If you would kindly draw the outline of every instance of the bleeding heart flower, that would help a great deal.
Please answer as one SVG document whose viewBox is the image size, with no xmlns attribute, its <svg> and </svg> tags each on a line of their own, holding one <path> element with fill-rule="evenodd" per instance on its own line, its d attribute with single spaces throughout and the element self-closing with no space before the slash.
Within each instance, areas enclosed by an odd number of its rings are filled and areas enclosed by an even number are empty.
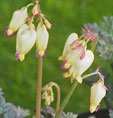
<svg viewBox="0 0 113 118">
<path fill-rule="evenodd" d="M 63 74 L 64 79 L 66 77 L 72 77 L 70 78 L 75 79 L 80 83 L 82 83 L 82 79 L 81 75 L 90 67 L 93 62 L 94 58 L 94 55 L 92 51 L 86 49 L 87 47 L 86 42 L 85 44 L 85 40 L 80 40 L 77 35 L 76 33 L 72 33 L 68 38 L 64 47 L 64 50 L 62 56 L 58 59 L 63 60 L 62 69 L 69 71 Z"/>
<path fill-rule="evenodd" d="M 9 37 L 9 38 L 13 37 L 13 36 L 15 33 L 21 26 L 22 25 L 24 24 L 26 19 L 28 16 L 27 10 L 28 6 L 22 8 L 21 9 L 14 12 L 11 20 L 9 25 L 6 29 L 5 31 L 5 35 Z"/>
<path fill-rule="evenodd" d="M 98 107 L 102 99 L 105 97 L 107 88 L 106 88 L 104 84 L 104 80 L 100 79 L 97 81 L 97 82 L 92 85 L 91 90 L 90 103 L 90 112 L 92 113 L 97 110 Z"/>
<path fill-rule="evenodd" d="M 34 45 L 36 40 L 36 33 L 35 28 L 33 24 L 30 24 L 30 26 L 26 24 L 25 24 L 21 26 L 17 34 L 16 44 L 16 48 L 17 54 L 16 52 L 17 55 L 15 56 L 21 60 L 19 61 L 23 61 L 25 57 L 25 56 L 31 49 Z"/>
<path fill-rule="evenodd" d="M 47 30 L 45 25 L 40 23 L 39 24 L 36 31 L 36 41 L 37 51 L 38 55 L 37 53 L 38 56 L 36 57 L 42 57 L 46 54 L 45 53 L 47 47 L 49 36 L 49 34 Z"/>
</svg>

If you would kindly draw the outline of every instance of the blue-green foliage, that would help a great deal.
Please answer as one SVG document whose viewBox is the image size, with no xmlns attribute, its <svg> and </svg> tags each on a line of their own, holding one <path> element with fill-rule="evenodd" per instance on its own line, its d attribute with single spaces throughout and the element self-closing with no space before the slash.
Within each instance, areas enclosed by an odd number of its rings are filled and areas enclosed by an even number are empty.
<svg viewBox="0 0 113 118">
<path fill-rule="evenodd" d="M 9 103 L 6 102 L 4 96 L 3 98 L 3 93 L 1 87 L 0 89 L 0 118 L 23 118 L 29 115 L 29 111 L 27 110 L 25 110 L 19 107 L 14 106 L 13 104 Z"/>
<path fill-rule="evenodd" d="M 98 33 L 98 37 L 99 39 L 97 45 L 97 53 L 98 51 L 100 58 L 101 56 L 101 60 L 106 60 L 113 61 L 113 16 L 105 16 L 103 17 L 104 21 L 103 21 L 98 24 L 97 23 L 91 24 L 85 24 L 85 27 L 89 27 L 89 30 L 90 28 L 93 32 Z"/>
</svg>

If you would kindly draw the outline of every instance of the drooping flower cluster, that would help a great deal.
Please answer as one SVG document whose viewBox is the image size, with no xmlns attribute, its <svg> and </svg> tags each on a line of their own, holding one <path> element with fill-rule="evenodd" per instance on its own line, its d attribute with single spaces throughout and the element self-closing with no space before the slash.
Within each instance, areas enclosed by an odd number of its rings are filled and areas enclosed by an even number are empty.
<svg viewBox="0 0 113 118">
<path fill-rule="evenodd" d="M 5 35 L 9 37 L 10 38 L 12 38 L 17 31 L 16 46 L 16 60 L 24 61 L 25 56 L 32 48 L 36 43 L 36 55 L 38 58 L 43 57 L 45 57 L 46 50 L 48 42 L 49 37 L 49 33 L 48 33 L 47 29 L 51 29 L 51 24 L 49 22 L 41 12 L 39 3 L 37 2 L 29 4 L 28 5 L 22 8 L 21 9 L 14 12 L 10 23 L 8 27 L 7 27 L 5 31 Z M 31 6 L 33 6 L 32 13 L 29 17 L 28 15 L 28 8 Z M 38 24 L 37 28 L 35 27 L 34 22 L 34 17 L 37 17 Z"/>
<path fill-rule="evenodd" d="M 52 87 L 53 86 L 50 82 L 50 84 L 47 84 L 45 87 L 44 86 L 42 90 L 45 92 L 42 94 L 42 99 L 46 100 L 45 101 L 45 105 L 48 106 L 54 101 L 54 95 Z"/>
<path fill-rule="evenodd" d="M 78 36 L 76 33 L 72 33 L 68 38 L 65 44 L 64 49 L 62 56 L 59 57 L 59 60 L 63 60 L 62 69 L 66 70 L 67 71 L 69 72 L 65 72 L 63 75 L 64 79 L 66 77 L 71 77 L 72 80 L 75 79 L 80 83 L 82 83 L 82 80 L 81 75 L 90 67 L 93 62 L 94 58 L 94 55 L 92 51 L 88 49 L 87 48 L 87 44 L 89 40 L 90 42 L 89 38 L 90 39 L 92 40 L 92 36 L 91 38 L 89 37 L 85 38 L 84 39 L 85 35 L 80 37 L 79 39 Z"/>
</svg>

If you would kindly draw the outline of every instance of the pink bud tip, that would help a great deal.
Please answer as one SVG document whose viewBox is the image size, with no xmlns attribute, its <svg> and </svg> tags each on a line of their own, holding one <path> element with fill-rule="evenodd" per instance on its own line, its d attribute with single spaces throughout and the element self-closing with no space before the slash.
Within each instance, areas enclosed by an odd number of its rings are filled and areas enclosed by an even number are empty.
<svg viewBox="0 0 113 118">
<path fill-rule="evenodd" d="M 93 45 L 94 44 L 96 40 L 98 35 L 96 35 L 98 34 L 93 32 L 89 29 L 87 28 L 83 28 L 85 29 L 81 29 L 83 30 L 85 34 L 84 39 L 86 40 L 90 38 L 90 39 L 92 43 L 90 44 Z"/>
<path fill-rule="evenodd" d="M 61 69 L 66 70 L 64 71 L 68 71 L 71 67 L 71 66 L 67 68 L 64 67 L 67 61 L 65 60 L 64 59 L 62 66 L 61 64 Z"/>
<path fill-rule="evenodd" d="M 9 26 L 7 26 L 4 32 L 4 35 L 10 37 L 8 38 L 12 38 L 15 34 L 17 32 L 12 33 L 14 34 L 8 35 L 7 32 L 9 28 Z"/>
<path fill-rule="evenodd" d="M 95 72 L 99 72 L 99 67 L 98 67 Z"/>
<path fill-rule="evenodd" d="M 96 111 L 97 112 L 100 108 L 100 103 L 96 108 L 95 112 Z"/>
<path fill-rule="evenodd" d="M 46 54 L 46 51 L 45 51 L 43 56 L 41 57 L 40 56 L 37 50 L 36 49 L 35 54 L 37 58 L 45 58 Z"/>
</svg>

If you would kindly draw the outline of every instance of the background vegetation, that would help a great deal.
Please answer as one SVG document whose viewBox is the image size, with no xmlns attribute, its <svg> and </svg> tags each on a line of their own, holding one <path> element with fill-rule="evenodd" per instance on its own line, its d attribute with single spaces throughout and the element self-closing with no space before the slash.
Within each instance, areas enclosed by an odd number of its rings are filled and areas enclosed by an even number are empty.
<svg viewBox="0 0 113 118">
<path fill-rule="evenodd" d="M 58 57 L 62 54 L 62 52 L 66 39 L 71 32 L 76 32 L 80 34 L 80 33 L 84 23 L 91 23 L 96 22 L 98 23 L 103 20 L 102 17 L 105 16 L 109 16 L 113 15 L 113 1 L 111 0 L 40 0 L 41 9 L 43 13 L 45 13 L 52 24 L 52 29 L 50 32 L 49 30 L 50 34 L 49 44 L 48 46 L 46 58 L 44 60 L 43 81 L 43 85 L 51 81 L 57 82 L 59 85 L 61 89 L 62 97 L 61 95 L 61 100 L 63 99 L 65 95 L 71 84 L 69 79 L 64 80 L 63 78 L 62 80 L 62 74 L 63 72 L 60 67 L 61 63 L 61 62 L 58 61 Z M 16 10 L 31 2 L 33 2 L 33 0 L 0 0 L 0 87 L 2 87 L 5 94 L 6 100 L 13 103 L 17 106 L 20 105 L 21 107 L 30 109 L 33 113 L 35 110 L 35 101 L 37 74 L 37 67 L 38 61 L 36 57 L 35 56 L 35 48 L 34 48 L 30 51 L 26 57 L 25 61 L 21 63 L 21 62 L 15 60 L 15 37 L 11 39 L 8 39 L 8 38 L 4 36 L 4 31 L 5 29 L 8 25 L 12 16 L 12 13 Z M 89 106 L 90 87 L 84 84 L 78 86 L 74 94 L 71 98 L 69 103 L 66 108 L 65 111 L 71 111 L 75 113 L 79 113 L 87 111 Z M 100 66 L 105 67 L 111 72 L 110 67 L 106 64 L 110 62 L 104 62 L 100 61 L 97 54 L 96 53 L 95 61 L 92 67 L 93 67 L 95 70 L 96 66 Z M 55 103 L 53 103 L 52 106 L 55 106 Z M 42 102 L 42 106 L 44 107 L 44 105 Z"/>
</svg>

